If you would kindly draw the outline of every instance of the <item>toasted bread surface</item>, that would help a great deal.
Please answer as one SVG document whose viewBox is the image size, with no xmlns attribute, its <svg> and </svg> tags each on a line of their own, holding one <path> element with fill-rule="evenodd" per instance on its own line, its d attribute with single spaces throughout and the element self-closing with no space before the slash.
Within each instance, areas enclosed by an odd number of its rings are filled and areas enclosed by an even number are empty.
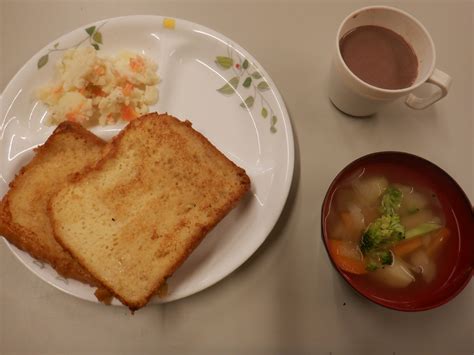
<svg viewBox="0 0 474 355">
<path fill-rule="evenodd" d="M 183 122 L 169 115 L 148 114 L 130 123 L 109 145 L 107 154 L 94 166 L 87 169 L 64 187 L 50 201 L 49 212 L 56 239 L 95 277 L 129 308 L 135 310 L 145 305 L 150 298 L 184 261 L 204 237 L 236 204 L 249 189 L 250 181 L 244 170 L 238 167 L 221 153 L 203 136 L 192 128 L 190 122 Z"/>
<path fill-rule="evenodd" d="M 86 166 L 99 160 L 102 150 L 106 143 L 78 124 L 69 122 L 64 122 L 57 127 L 53 133 L 44 144 L 36 149 L 36 154 L 30 162 L 22 168 L 10 184 L 10 189 L 4 197 L 0 206 L 0 233 L 10 242 L 39 260 L 48 263 L 61 275 L 67 278 L 71 278 L 97 286 L 97 281 L 54 239 L 47 211 L 47 206 L 50 198 L 67 179 L 70 174 L 76 173 Z"/>
</svg>

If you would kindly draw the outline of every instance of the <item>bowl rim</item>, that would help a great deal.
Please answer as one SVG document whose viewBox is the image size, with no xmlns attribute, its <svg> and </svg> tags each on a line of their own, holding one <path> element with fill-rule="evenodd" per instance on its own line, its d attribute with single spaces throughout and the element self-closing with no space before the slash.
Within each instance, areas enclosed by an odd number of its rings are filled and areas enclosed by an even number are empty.
<svg viewBox="0 0 474 355">
<path fill-rule="evenodd" d="M 360 295 L 379 306 L 389 309 L 405 312 L 419 312 L 434 309 L 446 304 L 457 296 L 468 284 L 474 275 L 474 269 L 471 268 L 471 273 L 466 273 L 465 280 L 446 297 L 441 300 L 430 305 L 420 307 L 410 308 L 404 307 L 400 302 L 400 305 L 396 304 L 390 305 L 384 303 L 378 299 L 371 296 L 363 292 L 353 284 L 350 277 L 345 274 L 335 263 L 329 251 L 327 243 L 326 230 L 324 221 L 325 217 L 324 212 L 325 208 L 329 201 L 329 197 L 342 175 L 359 163 L 364 160 L 379 156 L 392 155 L 396 155 L 404 159 L 413 159 L 421 161 L 433 168 L 452 182 L 459 195 L 468 205 L 474 220 L 474 207 L 469 198 L 465 192 L 452 176 L 439 166 L 430 161 L 415 154 L 399 151 L 377 151 L 362 156 L 352 161 L 343 167 L 332 180 L 325 194 L 321 207 L 321 237 L 328 256 L 331 263 L 334 268 L 339 274 L 349 285 L 353 289 Z"/>
</svg>

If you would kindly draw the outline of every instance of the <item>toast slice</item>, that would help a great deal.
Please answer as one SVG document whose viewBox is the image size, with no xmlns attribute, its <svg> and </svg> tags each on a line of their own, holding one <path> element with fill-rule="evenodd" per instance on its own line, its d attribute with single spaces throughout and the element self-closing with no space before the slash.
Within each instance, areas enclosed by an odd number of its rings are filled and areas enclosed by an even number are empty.
<svg viewBox="0 0 474 355">
<path fill-rule="evenodd" d="M 63 277 L 75 279 L 95 286 L 99 283 L 83 268 L 61 246 L 54 238 L 47 212 L 47 206 L 50 198 L 67 179 L 69 175 L 77 172 L 86 166 L 99 160 L 102 150 L 106 143 L 78 124 L 69 122 L 64 122 L 57 127 L 53 133 L 44 144 L 36 149 L 36 154 L 29 164 L 23 167 L 10 184 L 10 189 L 4 197 L 0 206 L 0 233 L 10 242 L 40 261 L 48 263 Z"/>
<path fill-rule="evenodd" d="M 186 259 L 206 235 L 237 203 L 249 189 L 250 181 L 244 170 L 238 167 L 221 153 L 203 136 L 192 128 L 190 121 L 183 122 L 166 114 L 159 115 L 155 113 L 143 116 L 133 121 L 109 144 L 107 153 L 95 166 L 90 167 L 58 192 L 50 201 L 49 212 L 56 239 L 96 278 L 122 302 L 133 311 L 145 305 L 152 296 Z"/>
</svg>

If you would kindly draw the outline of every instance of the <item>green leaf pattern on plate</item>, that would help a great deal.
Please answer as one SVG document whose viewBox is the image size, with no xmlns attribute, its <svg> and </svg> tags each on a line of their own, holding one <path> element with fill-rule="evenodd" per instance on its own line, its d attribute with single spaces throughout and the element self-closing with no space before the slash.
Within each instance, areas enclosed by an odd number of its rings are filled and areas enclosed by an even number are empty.
<svg viewBox="0 0 474 355">
<path fill-rule="evenodd" d="M 269 89 L 269 86 L 267 82 L 263 81 L 259 82 L 257 86 L 258 90 L 263 91 L 265 91 Z"/>
<path fill-rule="evenodd" d="M 85 30 L 88 35 L 91 36 L 93 35 L 96 29 L 96 26 L 92 26 L 85 29 Z"/>
<path fill-rule="evenodd" d="M 270 130 L 273 134 L 274 133 L 278 130 L 276 130 L 276 125 L 278 118 L 277 120 L 277 116 L 273 115 L 271 119 L 271 125 Z"/>
<path fill-rule="evenodd" d="M 251 77 L 247 77 L 244 82 L 243 85 L 245 88 L 249 88 L 252 82 L 252 81 Z"/>
<path fill-rule="evenodd" d="M 37 61 L 37 66 L 39 70 L 41 68 L 48 63 L 49 58 L 49 54 L 46 54 L 39 58 L 38 63 Z"/>
<path fill-rule="evenodd" d="M 271 88 L 256 66 L 247 59 L 240 56 L 242 55 L 232 50 L 232 45 L 227 45 L 227 55 L 215 56 L 215 62 L 218 68 L 227 71 L 231 69 L 234 75 L 221 87 L 216 90 L 220 93 L 229 97 L 237 92 L 239 97 L 246 97 L 244 101 L 240 103 L 241 107 L 248 110 L 253 109 L 259 102 L 261 118 L 265 119 L 270 116 L 271 118 L 269 121 L 271 133 L 276 133 L 278 119 L 269 102 L 266 97 L 266 92 Z"/>
<path fill-rule="evenodd" d="M 261 74 L 257 71 L 253 72 L 251 75 L 254 79 L 258 79 L 257 80 L 262 78 Z"/>
<path fill-rule="evenodd" d="M 93 36 L 92 35 L 93 40 L 99 44 L 102 44 L 102 36 L 101 32 L 97 31 L 98 32 L 95 32 Z"/>
<path fill-rule="evenodd" d="M 225 95 L 230 95 L 234 93 L 239 83 L 239 77 L 233 77 L 223 86 L 221 88 L 217 89 L 217 91 Z"/>
<path fill-rule="evenodd" d="M 231 57 L 223 56 L 217 56 L 215 61 L 218 65 L 224 69 L 228 69 L 232 67 L 233 65 L 233 60 Z"/>
<path fill-rule="evenodd" d="M 241 107 L 246 108 L 251 108 L 253 106 L 255 99 L 253 96 L 248 96 L 245 100 L 245 101 L 240 104 Z"/>
<path fill-rule="evenodd" d="M 104 22 L 98 26 L 91 26 L 83 30 L 87 33 L 87 36 L 73 46 L 61 48 L 59 46 L 59 42 L 55 43 L 52 48 L 48 49 L 46 54 L 45 54 L 39 58 L 37 64 L 37 68 L 40 69 L 48 63 L 49 59 L 49 55 L 54 52 L 60 52 L 65 51 L 72 48 L 77 48 L 83 44 L 87 42 L 97 50 L 99 50 L 101 45 L 103 44 L 103 38 L 102 34 L 99 30 L 107 23 Z"/>
</svg>

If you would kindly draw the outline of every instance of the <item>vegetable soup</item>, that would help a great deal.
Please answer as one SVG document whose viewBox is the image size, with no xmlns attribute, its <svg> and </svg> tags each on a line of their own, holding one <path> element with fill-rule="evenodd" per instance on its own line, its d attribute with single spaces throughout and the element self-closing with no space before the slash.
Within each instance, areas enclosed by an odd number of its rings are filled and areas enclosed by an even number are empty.
<svg viewBox="0 0 474 355">
<path fill-rule="evenodd" d="M 420 177 L 398 167 L 373 165 L 362 169 L 341 181 L 330 197 L 330 207 L 323 220 L 327 238 L 326 242 L 333 261 L 344 274 L 363 291 L 373 295 L 382 300 L 409 301 L 414 297 L 433 291 L 448 279 L 456 259 L 456 251 L 459 245 L 455 217 L 449 214 L 449 201 L 441 201 L 436 191 Z"/>
</svg>

